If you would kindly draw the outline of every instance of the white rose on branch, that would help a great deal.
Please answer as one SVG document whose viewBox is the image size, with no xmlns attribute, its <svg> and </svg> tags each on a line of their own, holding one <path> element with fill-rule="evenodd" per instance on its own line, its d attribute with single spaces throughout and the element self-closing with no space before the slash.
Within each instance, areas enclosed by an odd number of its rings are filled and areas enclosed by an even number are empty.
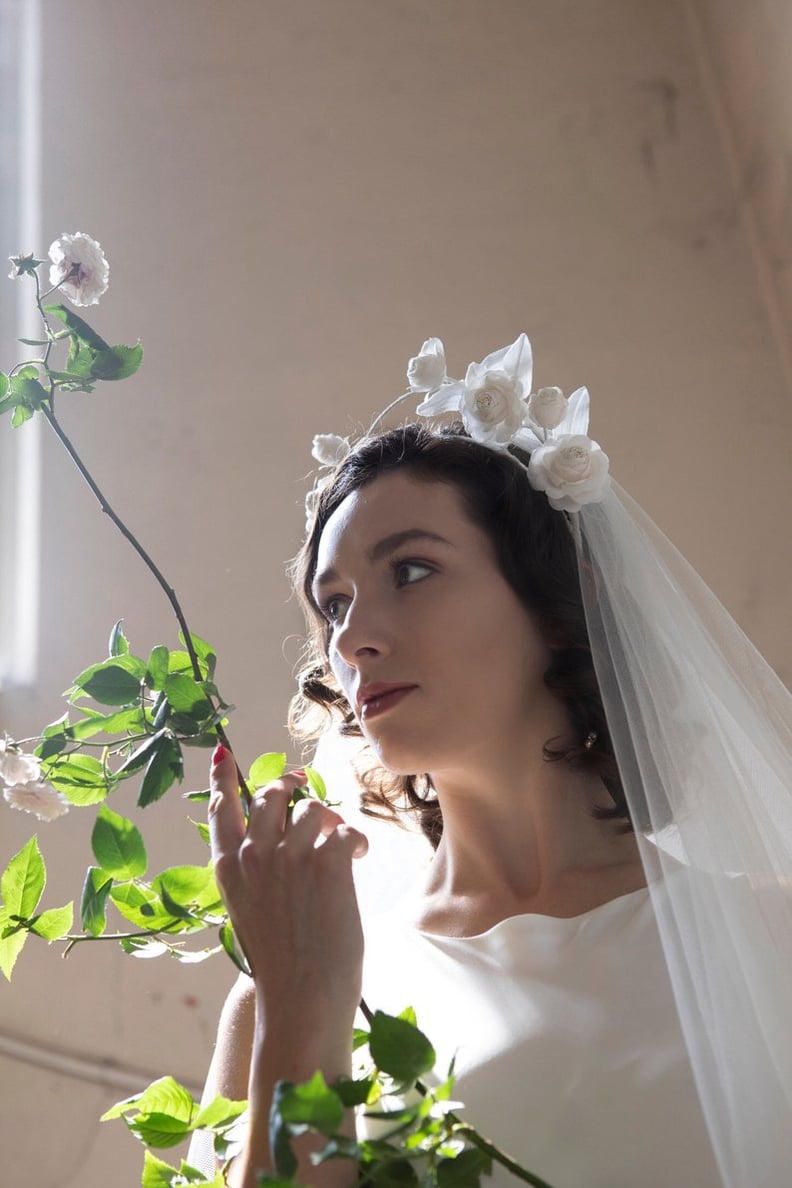
<svg viewBox="0 0 792 1188">
<path fill-rule="evenodd" d="M 565 435 L 535 449 L 531 455 L 527 476 L 534 489 L 545 492 L 552 507 L 558 510 L 577 513 L 583 505 L 601 500 L 607 491 L 610 483 L 609 459 L 596 442 L 583 435 Z"/>
<path fill-rule="evenodd" d="M 551 430 L 559 426 L 567 411 L 567 401 L 561 389 L 553 386 L 541 388 L 535 393 L 530 396 L 528 403 L 528 415 L 531 422 L 542 429 Z"/>
<path fill-rule="evenodd" d="M 66 798 L 49 785 L 41 781 L 32 781 L 13 785 L 4 789 L 4 797 L 11 807 L 34 814 L 40 820 L 48 822 L 56 819 L 69 811 L 69 803 Z"/>
<path fill-rule="evenodd" d="M 63 234 L 51 244 L 48 254 L 52 264 L 50 270 L 50 285 L 61 287 L 59 291 L 78 307 L 96 304 L 107 289 L 109 281 L 109 266 L 99 243 L 86 234 L 80 232 L 73 234 Z"/>
<path fill-rule="evenodd" d="M 37 781 L 40 776 L 40 762 L 35 756 L 23 753 L 5 741 L 0 741 L 0 779 L 7 785 L 12 785 Z"/>
<path fill-rule="evenodd" d="M 446 363 L 443 344 L 439 338 L 433 337 L 424 342 L 418 355 L 409 360 L 407 371 L 407 377 L 410 390 L 417 393 L 422 392 L 428 392 L 442 385 L 446 378 Z"/>
</svg>

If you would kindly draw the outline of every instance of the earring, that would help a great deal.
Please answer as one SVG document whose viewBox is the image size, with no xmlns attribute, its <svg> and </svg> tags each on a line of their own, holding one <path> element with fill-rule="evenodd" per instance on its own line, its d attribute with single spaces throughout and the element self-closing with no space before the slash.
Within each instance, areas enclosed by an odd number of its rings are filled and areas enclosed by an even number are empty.
<svg viewBox="0 0 792 1188">
<path fill-rule="evenodd" d="M 591 750 L 597 741 L 598 737 L 597 733 L 594 731 L 590 731 L 586 737 L 583 744 L 586 750 Z"/>
</svg>

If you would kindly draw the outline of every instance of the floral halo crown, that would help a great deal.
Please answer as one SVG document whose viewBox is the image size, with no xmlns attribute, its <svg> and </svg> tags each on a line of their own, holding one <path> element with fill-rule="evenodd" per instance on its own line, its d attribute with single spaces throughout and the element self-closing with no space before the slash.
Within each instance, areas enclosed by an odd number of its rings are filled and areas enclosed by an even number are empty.
<svg viewBox="0 0 792 1188">
<path fill-rule="evenodd" d="M 551 507 L 569 514 L 603 498 L 609 486 L 609 460 L 598 444 L 588 437 L 589 394 L 585 386 L 578 389 L 567 399 L 559 387 L 543 387 L 532 393 L 532 348 L 525 332 L 513 343 L 469 364 L 463 381 L 447 377 L 444 347 L 439 338 L 426 339 L 418 355 L 410 359 L 407 370 L 408 390 L 389 404 L 373 421 L 368 434 L 375 432 L 392 409 L 413 396 L 423 397 L 416 409 L 419 416 L 432 417 L 451 412 L 459 413 L 469 437 L 487 447 L 503 453 L 513 444 L 531 455 L 526 470 L 532 488 L 546 493 Z M 335 469 L 355 448 L 350 440 L 331 433 L 314 436 L 312 454 L 323 469 Z M 321 492 L 330 480 L 331 474 L 320 474 L 305 500 L 308 527 Z"/>
</svg>

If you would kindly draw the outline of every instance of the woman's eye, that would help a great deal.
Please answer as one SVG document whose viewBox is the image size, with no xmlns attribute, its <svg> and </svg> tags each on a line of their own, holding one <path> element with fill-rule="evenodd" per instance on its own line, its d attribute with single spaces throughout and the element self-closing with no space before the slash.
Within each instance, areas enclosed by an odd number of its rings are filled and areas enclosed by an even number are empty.
<svg viewBox="0 0 792 1188">
<path fill-rule="evenodd" d="M 326 601 L 320 608 L 324 617 L 330 625 L 335 625 L 342 620 L 349 600 L 341 596 L 334 596 Z"/>
<path fill-rule="evenodd" d="M 417 561 L 403 561 L 395 563 L 394 568 L 396 579 L 398 585 L 407 585 L 419 581 L 434 571 L 432 567 L 425 563 Z"/>
</svg>

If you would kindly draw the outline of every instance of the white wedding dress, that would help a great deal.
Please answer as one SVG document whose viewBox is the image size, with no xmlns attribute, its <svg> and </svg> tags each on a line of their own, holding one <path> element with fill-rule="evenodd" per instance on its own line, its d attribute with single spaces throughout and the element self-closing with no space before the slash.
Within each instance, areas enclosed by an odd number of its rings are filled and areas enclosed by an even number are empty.
<svg viewBox="0 0 792 1188">
<path fill-rule="evenodd" d="M 441 1075 L 456 1056 L 455 1098 L 465 1104 L 457 1111 L 491 1141 L 556 1188 L 721 1188 L 673 998 L 648 889 L 640 889 L 571 919 L 526 914 L 506 919 L 483 934 L 464 939 L 425 934 L 409 926 L 403 916 L 380 917 L 367 934 L 364 991 L 369 1007 L 396 1014 L 409 1005 L 438 1053 L 437 1072 Z M 518 1183 L 504 1168 L 495 1168 L 490 1182 L 500 1188 Z"/>
</svg>

